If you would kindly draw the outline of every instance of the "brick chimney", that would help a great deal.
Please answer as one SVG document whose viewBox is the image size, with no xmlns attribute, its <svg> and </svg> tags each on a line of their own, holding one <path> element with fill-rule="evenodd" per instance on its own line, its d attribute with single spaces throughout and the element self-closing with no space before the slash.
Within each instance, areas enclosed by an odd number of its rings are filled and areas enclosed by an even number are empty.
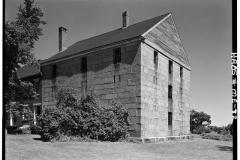
<svg viewBox="0 0 240 160">
<path fill-rule="evenodd" d="M 122 14 L 122 28 L 127 28 L 129 25 L 129 15 L 128 11 L 124 11 Z"/>
<path fill-rule="evenodd" d="M 59 27 L 59 52 L 61 52 L 63 48 L 63 30 L 65 34 L 67 31 L 67 29 L 63 27 Z"/>
</svg>

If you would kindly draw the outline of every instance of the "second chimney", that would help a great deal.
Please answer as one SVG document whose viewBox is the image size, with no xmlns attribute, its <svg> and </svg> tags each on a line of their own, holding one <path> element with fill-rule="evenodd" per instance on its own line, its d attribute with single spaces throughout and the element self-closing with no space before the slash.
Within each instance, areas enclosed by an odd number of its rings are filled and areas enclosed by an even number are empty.
<svg viewBox="0 0 240 160">
<path fill-rule="evenodd" d="M 127 28 L 129 25 L 129 15 L 128 11 L 124 11 L 122 14 L 122 28 Z"/>
<path fill-rule="evenodd" d="M 63 47 L 63 31 L 66 32 L 67 30 L 67 29 L 63 27 L 59 27 L 59 52 L 61 52 Z"/>
</svg>

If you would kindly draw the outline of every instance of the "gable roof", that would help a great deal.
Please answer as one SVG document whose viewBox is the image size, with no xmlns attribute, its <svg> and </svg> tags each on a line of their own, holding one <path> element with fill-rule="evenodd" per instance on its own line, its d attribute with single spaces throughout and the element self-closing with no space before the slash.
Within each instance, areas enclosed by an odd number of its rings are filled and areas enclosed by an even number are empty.
<svg viewBox="0 0 240 160">
<path fill-rule="evenodd" d="M 65 50 L 56 54 L 49 58 L 41 62 L 41 63 L 45 64 L 44 63 L 53 61 L 57 60 L 77 54 L 81 55 L 81 52 L 89 50 L 95 48 L 103 46 L 121 41 L 134 38 L 139 37 L 144 33 L 150 29 L 159 22 L 171 14 L 169 13 L 156 17 L 131 25 L 126 28 L 119 28 L 115 30 L 96 36 L 83 40 L 77 42 L 69 47 Z"/>
</svg>

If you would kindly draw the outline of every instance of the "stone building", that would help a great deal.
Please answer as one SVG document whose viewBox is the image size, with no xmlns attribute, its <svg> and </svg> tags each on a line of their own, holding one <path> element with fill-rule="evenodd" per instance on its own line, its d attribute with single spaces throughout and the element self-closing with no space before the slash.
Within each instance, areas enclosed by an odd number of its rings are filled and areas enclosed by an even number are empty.
<svg viewBox="0 0 240 160">
<path fill-rule="evenodd" d="M 179 36 L 171 13 L 166 14 L 134 24 L 129 26 L 129 19 L 128 12 L 123 12 L 122 17 L 122 27 L 118 29 L 78 42 L 70 46 L 66 49 L 62 51 L 62 35 L 65 28 L 59 27 L 59 52 L 53 56 L 45 60 L 41 61 L 42 83 L 42 107 L 55 105 L 55 100 L 56 93 L 59 88 L 66 88 L 68 87 L 75 88 L 80 96 L 84 94 L 93 94 L 103 101 L 108 102 L 113 99 L 126 106 L 130 114 L 131 128 L 131 133 L 132 137 L 149 138 L 189 135 L 190 131 L 190 64 Z"/>
</svg>

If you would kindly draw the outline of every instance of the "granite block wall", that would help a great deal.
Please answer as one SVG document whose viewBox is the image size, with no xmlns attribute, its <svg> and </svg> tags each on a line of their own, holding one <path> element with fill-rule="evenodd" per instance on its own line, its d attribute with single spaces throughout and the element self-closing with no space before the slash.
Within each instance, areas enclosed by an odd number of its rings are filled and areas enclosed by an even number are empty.
<svg viewBox="0 0 240 160">
<path fill-rule="evenodd" d="M 154 49 L 150 47 L 143 43 L 141 45 L 141 112 L 141 124 L 141 128 L 142 138 L 151 137 L 166 137 L 168 132 L 168 75 L 168 59 L 158 52 L 158 66 L 155 70 L 154 59 Z"/>
<path fill-rule="evenodd" d="M 169 81 L 168 70 L 169 58 L 165 56 L 160 52 L 158 51 L 158 65 L 156 70 L 154 62 L 154 49 L 142 42 L 141 47 L 141 137 L 158 137 L 175 136 L 189 134 L 190 126 L 189 127 L 190 117 L 189 113 L 190 109 L 189 103 L 190 99 L 190 71 L 184 68 L 183 67 L 182 95 L 180 89 L 180 64 L 173 61 L 172 86 L 172 132 L 173 133 L 169 134 L 168 129 L 168 107 L 169 103 L 168 98 L 168 87 Z"/>
<path fill-rule="evenodd" d="M 131 132 L 132 136 L 140 136 L 140 90 L 140 69 L 141 71 L 140 62 L 140 53 L 139 42 L 134 42 L 130 43 L 122 44 L 118 46 L 90 53 L 84 56 L 81 56 L 47 65 L 42 66 L 43 77 L 42 84 L 42 101 L 43 106 L 51 106 L 55 105 L 56 101 L 56 91 L 61 88 L 75 88 L 78 97 L 81 97 L 84 89 L 86 86 L 86 92 L 89 94 L 93 94 L 103 102 L 108 103 L 112 100 L 116 101 L 127 107 L 130 114 L 131 128 Z M 121 64 L 113 64 L 113 49 L 121 46 L 122 55 L 121 53 Z M 81 73 L 81 57 L 87 57 L 87 73 Z M 53 80 L 52 75 L 52 66 L 55 64 L 57 67 L 57 75 L 55 80 Z"/>
</svg>

